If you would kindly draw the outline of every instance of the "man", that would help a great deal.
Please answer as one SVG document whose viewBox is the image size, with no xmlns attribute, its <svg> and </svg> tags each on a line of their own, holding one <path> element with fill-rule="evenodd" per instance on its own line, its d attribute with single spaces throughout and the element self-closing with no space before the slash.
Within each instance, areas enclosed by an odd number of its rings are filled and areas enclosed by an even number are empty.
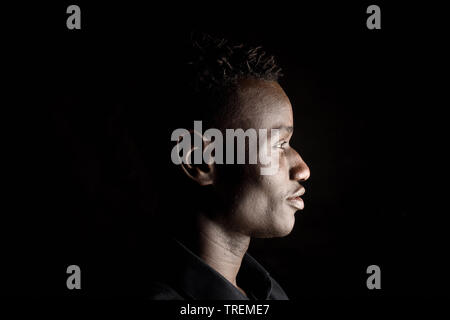
<svg viewBox="0 0 450 320">
<path fill-rule="evenodd" d="M 306 189 L 299 183 L 310 177 L 310 169 L 289 143 L 293 132 L 293 111 L 289 99 L 278 82 L 280 71 L 272 56 L 267 56 L 259 47 L 233 46 L 224 41 L 204 35 L 193 41 L 193 53 L 188 65 L 189 92 L 181 95 L 186 97 L 183 115 L 178 114 L 179 122 L 194 135 L 200 133 L 193 130 L 193 120 L 201 120 L 204 128 L 216 128 L 224 133 L 227 129 L 254 129 L 258 133 L 262 129 L 268 132 L 263 148 L 276 170 L 270 174 L 261 174 L 261 168 L 268 167 L 267 163 L 224 164 L 214 161 L 197 163 L 191 159 L 195 151 L 194 145 L 179 165 L 172 164 L 178 175 L 175 191 L 166 204 L 177 208 L 179 215 L 166 217 L 167 223 L 174 226 L 174 240 L 162 261 L 162 269 L 155 275 L 156 280 L 149 290 L 152 299 L 243 299 L 289 299 L 284 291 L 262 266 L 246 253 L 252 237 L 265 238 L 286 236 L 293 230 L 295 219 L 295 212 L 304 208 L 302 197 Z M 203 148 L 212 141 L 202 137 Z M 270 134 L 274 128 L 278 134 Z M 246 146 L 247 158 L 250 146 Z"/>
</svg>

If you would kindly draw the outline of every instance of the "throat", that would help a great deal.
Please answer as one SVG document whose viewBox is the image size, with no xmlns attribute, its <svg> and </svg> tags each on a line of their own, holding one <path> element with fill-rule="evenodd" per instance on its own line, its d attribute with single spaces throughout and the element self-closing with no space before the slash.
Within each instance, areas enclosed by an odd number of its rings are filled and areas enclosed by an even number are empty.
<svg viewBox="0 0 450 320">
<path fill-rule="evenodd" d="M 206 263 L 231 283 L 242 293 L 246 296 L 245 291 L 237 285 L 236 279 L 244 256 L 248 249 L 251 237 L 233 232 L 231 232 L 216 222 L 204 217 L 199 220 L 197 226 L 198 230 L 195 248 L 197 255 Z"/>
</svg>

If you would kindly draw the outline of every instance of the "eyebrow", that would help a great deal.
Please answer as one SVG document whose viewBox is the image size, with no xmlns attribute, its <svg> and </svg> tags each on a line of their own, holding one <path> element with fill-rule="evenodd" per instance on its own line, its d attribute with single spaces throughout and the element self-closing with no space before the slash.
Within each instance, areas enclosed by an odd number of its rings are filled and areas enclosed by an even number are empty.
<svg viewBox="0 0 450 320">
<path fill-rule="evenodd" d="M 293 131 L 293 127 L 291 126 L 286 126 L 282 125 L 280 126 L 272 127 L 271 129 L 283 130 L 287 132 L 288 133 L 292 133 Z"/>
</svg>

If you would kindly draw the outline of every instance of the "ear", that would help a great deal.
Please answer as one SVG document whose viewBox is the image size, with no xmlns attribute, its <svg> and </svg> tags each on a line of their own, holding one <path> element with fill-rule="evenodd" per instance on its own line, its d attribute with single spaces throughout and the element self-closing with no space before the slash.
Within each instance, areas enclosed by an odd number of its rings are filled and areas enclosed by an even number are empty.
<svg viewBox="0 0 450 320">
<path fill-rule="evenodd" d="M 214 162 L 210 163 L 206 163 L 203 159 L 203 153 L 206 147 L 210 142 L 204 138 L 201 134 L 195 131 L 190 130 L 191 135 L 194 134 L 200 135 L 202 138 L 202 164 L 195 164 L 193 160 L 193 152 L 199 147 L 195 147 L 194 144 L 191 144 L 191 148 L 189 150 L 186 154 L 181 164 L 182 169 L 188 177 L 195 181 L 202 186 L 210 185 L 214 184 L 215 178 L 216 167 Z"/>
</svg>

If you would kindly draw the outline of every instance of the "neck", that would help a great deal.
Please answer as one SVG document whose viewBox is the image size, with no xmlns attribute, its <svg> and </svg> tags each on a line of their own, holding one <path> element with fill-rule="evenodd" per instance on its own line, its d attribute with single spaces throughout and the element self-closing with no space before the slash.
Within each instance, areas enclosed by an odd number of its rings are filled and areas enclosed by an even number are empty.
<svg viewBox="0 0 450 320">
<path fill-rule="evenodd" d="M 197 221 L 197 233 L 194 246 L 194 249 L 199 257 L 203 259 L 208 265 L 214 269 L 224 277 L 243 293 L 245 294 L 242 289 L 238 287 L 236 280 L 243 258 L 249 246 L 250 241 L 250 237 L 236 232 L 229 231 L 221 224 L 208 218 L 206 215 L 200 214 Z"/>
</svg>

